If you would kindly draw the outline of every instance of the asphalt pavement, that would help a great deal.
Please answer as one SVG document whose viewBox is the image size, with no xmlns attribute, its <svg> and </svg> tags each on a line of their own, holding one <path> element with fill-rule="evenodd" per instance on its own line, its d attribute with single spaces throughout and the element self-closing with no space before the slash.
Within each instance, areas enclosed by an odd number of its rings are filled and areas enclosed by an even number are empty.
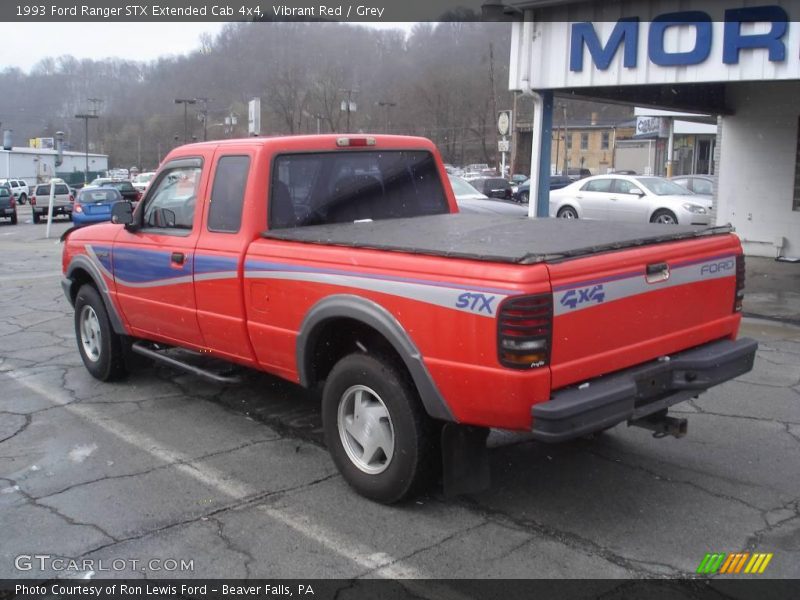
<svg viewBox="0 0 800 600">
<path fill-rule="evenodd" d="M 800 328 L 778 321 L 747 319 L 741 333 L 761 340 L 755 370 L 675 409 L 689 420 L 688 437 L 655 439 L 646 431 L 621 425 L 598 437 L 555 446 L 534 442 L 524 435 L 493 432 L 491 443 L 492 488 L 482 493 L 454 499 L 444 497 L 439 489 L 405 504 L 386 508 L 355 495 L 338 475 L 322 444 L 317 397 L 267 374 L 248 372 L 242 385 L 217 385 L 165 368 L 143 365 L 121 383 L 105 384 L 92 379 L 83 367 L 75 344 L 72 311 L 60 288 L 60 246 L 57 237 L 70 223 L 54 224 L 52 239 L 44 239 L 45 225 L 32 225 L 25 206 L 18 226 L 0 226 L 0 578 L 46 577 L 493 578 L 635 578 L 692 576 L 706 552 L 769 552 L 775 555 L 762 577 L 800 577 Z M 68 570 L 55 558 L 76 560 Z"/>
</svg>

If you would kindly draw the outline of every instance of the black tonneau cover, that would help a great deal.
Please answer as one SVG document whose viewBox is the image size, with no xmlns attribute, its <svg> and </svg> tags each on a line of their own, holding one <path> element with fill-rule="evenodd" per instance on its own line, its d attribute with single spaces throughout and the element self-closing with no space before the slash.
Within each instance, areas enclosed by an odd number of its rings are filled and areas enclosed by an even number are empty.
<svg viewBox="0 0 800 600">
<path fill-rule="evenodd" d="M 531 219 L 523 217 L 493 216 L 457 213 L 451 214 L 351 223 L 330 224 L 268 231 L 261 234 L 267 238 L 315 244 L 344 246 L 495 262 L 525 264 L 554 261 L 608 251 L 730 232 L 730 226 L 719 227 L 621 223 L 617 222 L 555 219 Z"/>
</svg>

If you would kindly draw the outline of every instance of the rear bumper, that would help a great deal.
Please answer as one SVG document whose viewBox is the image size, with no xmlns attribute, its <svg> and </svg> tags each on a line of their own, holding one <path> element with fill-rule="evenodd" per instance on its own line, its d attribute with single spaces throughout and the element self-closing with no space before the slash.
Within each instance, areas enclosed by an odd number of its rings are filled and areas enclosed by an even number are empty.
<svg viewBox="0 0 800 600">
<path fill-rule="evenodd" d="M 533 434 L 536 439 L 547 442 L 561 442 L 604 429 L 630 419 L 638 419 L 695 396 L 709 388 L 736 377 L 751 370 L 758 345 L 755 340 L 744 338 L 735 341 L 727 340 L 713 342 L 654 361 L 601 377 L 579 387 L 566 388 L 553 393 L 551 400 L 533 406 L 531 412 L 533 419 Z"/>
</svg>

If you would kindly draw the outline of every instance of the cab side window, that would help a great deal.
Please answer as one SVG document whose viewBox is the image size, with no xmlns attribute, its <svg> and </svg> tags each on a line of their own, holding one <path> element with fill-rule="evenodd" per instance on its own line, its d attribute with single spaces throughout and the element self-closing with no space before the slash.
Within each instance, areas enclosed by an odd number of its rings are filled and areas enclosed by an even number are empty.
<svg viewBox="0 0 800 600">
<path fill-rule="evenodd" d="M 144 208 L 143 225 L 146 228 L 173 229 L 178 230 L 191 230 L 193 226 L 198 189 L 201 173 L 201 166 L 182 166 L 167 170 L 163 174 L 150 195 Z"/>
<path fill-rule="evenodd" d="M 208 231 L 234 233 L 239 231 L 241 225 L 243 201 L 250 165 L 250 156 L 224 156 L 219 159 L 216 168 L 211 196 L 208 220 Z"/>
</svg>

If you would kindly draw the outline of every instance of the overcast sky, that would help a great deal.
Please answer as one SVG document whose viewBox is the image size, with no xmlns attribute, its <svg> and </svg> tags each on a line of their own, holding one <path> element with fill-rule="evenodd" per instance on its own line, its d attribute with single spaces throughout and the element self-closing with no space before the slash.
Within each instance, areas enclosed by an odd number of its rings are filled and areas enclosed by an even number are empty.
<svg viewBox="0 0 800 600">
<path fill-rule="evenodd" d="M 108 57 L 117 57 L 134 60 L 149 61 L 164 55 L 186 54 L 199 46 L 200 36 L 204 31 L 214 35 L 220 31 L 224 23 L 167 22 L 145 23 L 104 23 L 92 22 L 87 23 L 4 23 L 0 53 L 0 68 L 17 67 L 27 71 L 43 58 L 70 55 L 80 58 L 102 59 Z M 412 23 L 367 24 L 374 27 L 397 27 L 410 30 Z"/>
</svg>

